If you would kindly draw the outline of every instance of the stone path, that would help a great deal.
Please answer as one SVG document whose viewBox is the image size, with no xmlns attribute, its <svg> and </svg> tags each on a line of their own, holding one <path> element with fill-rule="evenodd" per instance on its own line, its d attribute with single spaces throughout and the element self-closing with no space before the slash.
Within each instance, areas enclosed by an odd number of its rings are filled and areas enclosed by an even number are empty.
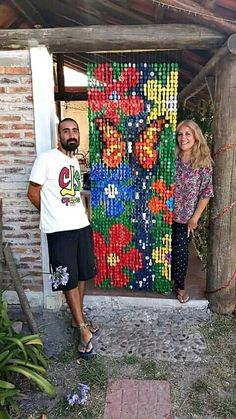
<svg viewBox="0 0 236 419">
<path fill-rule="evenodd" d="M 198 362 L 206 348 L 204 337 L 201 335 L 199 326 L 211 316 L 206 309 L 200 310 L 188 308 L 172 309 L 137 308 L 136 307 L 122 308 L 106 304 L 102 304 L 91 307 L 86 307 L 86 313 L 88 318 L 99 324 L 100 330 L 93 338 L 94 349 L 97 354 L 119 357 L 126 355 L 132 355 L 137 357 L 150 358 L 157 360 L 176 362 L 179 361 L 185 361 Z M 74 330 L 70 327 L 71 319 L 67 309 L 58 313 L 54 313 L 50 311 L 45 311 L 37 316 L 37 321 L 41 324 L 40 328 L 43 334 L 44 348 L 47 355 L 51 356 L 55 356 L 71 343 L 74 346 L 75 340 Z"/>
<path fill-rule="evenodd" d="M 203 320 L 206 320 L 208 316 L 206 310 L 194 310 L 182 309 L 164 310 L 156 310 L 148 308 L 144 309 L 140 308 L 120 309 L 108 307 L 97 307 L 90 310 L 87 309 L 88 316 L 99 324 L 101 328 L 98 336 L 94 337 L 94 344 L 96 352 L 105 355 L 120 357 L 126 355 L 133 355 L 139 357 L 147 358 L 151 357 L 156 360 L 166 360 L 174 362 L 179 360 L 196 362 L 201 360 L 201 355 L 206 348 L 205 342 L 203 337 L 199 331 L 199 326 Z"/>
</svg>

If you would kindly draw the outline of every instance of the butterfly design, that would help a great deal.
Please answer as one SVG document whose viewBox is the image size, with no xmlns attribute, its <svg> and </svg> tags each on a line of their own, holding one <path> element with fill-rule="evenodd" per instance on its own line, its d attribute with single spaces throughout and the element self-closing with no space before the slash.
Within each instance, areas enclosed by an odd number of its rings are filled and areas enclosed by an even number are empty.
<svg viewBox="0 0 236 419">
<path fill-rule="evenodd" d="M 164 118 L 153 121 L 149 124 L 147 124 L 141 132 L 137 134 L 136 140 L 127 139 L 126 135 L 119 131 L 117 127 L 112 124 L 108 119 L 97 118 L 95 122 L 101 136 L 103 146 L 102 153 L 102 161 L 106 164 L 108 168 L 117 168 L 125 158 L 134 153 L 137 161 L 143 169 L 152 169 L 154 165 L 158 162 L 158 151 L 157 146 L 160 134 L 165 124 L 165 120 Z"/>
</svg>

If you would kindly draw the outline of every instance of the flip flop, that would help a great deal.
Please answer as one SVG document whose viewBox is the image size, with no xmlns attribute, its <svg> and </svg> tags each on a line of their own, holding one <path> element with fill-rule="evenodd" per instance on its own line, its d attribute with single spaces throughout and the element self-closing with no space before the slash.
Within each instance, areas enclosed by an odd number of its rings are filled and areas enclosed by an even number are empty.
<svg viewBox="0 0 236 419">
<path fill-rule="evenodd" d="M 177 298 L 178 300 L 181 304 L 186 303 L 188 302 L 190 298 L 188 294 L 184 292 L 185 293 L 181 294 L 178 292 L 177 293 Z"/>
<path fill-rule="evenodd" d="M 93 323 L 91 322 L 93 321 L 87 321 L 86 319 L 86 323 L 89 329 L 92 334 L 96 334 L 99 330 L 100 329 L 99 326 Z M 72 328 L 76 328 L 78 327 L 74 319 L 72 317 L 71 326 Z"/>
<path fill-rule="evenodd" d="M 93 352 L 92 339 L 91 337 L 88 342 L 85 342 L 82 340 L 79 341 L 78 350 L 78 356 L 84 359 L 88 359 L 94 356 Z M 84 323 L 77 326 L 79 329 L 83 329 L 88 327 L 87 324 Z M 83 350 L 80 350 L 81 349 Z"/>
<path fill-rule="evenodd" d="M 79 357 L 84 359 L 88 359 L 92 358 L 95 354 L 93 352 L 93 345 L 89 351 L 88 349 L 91 343 L 92 346 L 92 339 L 90 339 L 87 344 L 81 340 L 80 340 L 78 348 L 78 355 Z M 84 350 L 81 351 L 82 347 Z"/>
<path fill-rule="evenodd" d="M 92 334 L 96 334 L 99 330 L 100 329 L 98 325 L 93 323 L 91 320 L 88 320 L 87 322 L 89 329 Z"/>
</svg>

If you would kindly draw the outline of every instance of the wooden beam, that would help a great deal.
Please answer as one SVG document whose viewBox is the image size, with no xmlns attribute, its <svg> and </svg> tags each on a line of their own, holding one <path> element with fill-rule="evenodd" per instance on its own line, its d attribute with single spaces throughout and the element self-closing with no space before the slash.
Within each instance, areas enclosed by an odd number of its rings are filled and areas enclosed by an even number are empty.
<svg viewBox="0 0 236 419">
<path fill-rule="evenodd" d="M 186 51 L 182 51 L 181 54 L 182 54 L 184 58 L 186 53 L 187 60 L 196 63 L 201 66 L 201 67 L 205 65 L 207 61 L 211 58 L 212 54 L 213 53 L 207 54 L 205 53 L 209 51 L 197 51 L 197 54 L 196 51 L 188 50 Z"/>
<path fill-rule="evenodd" d="M 135 12 L 130 11 L 127 7 L 127 9 L 122 6 L 124 5 L 119 5 L 114 3 L 114 2 L 107 0 L 96 0 L 96 3 L 100 4 L 104 7 L 107 8 L 109 8 L 110 12 L 114 12 L 114 14 L 120 13 L 119 14 L 123 15 L 124 18 L 130 20 L 135 23 L 150 23 L 150 19 L 145 18 L 144 16 L 139 14 Z"/>
<path fill-rule="evenodd" d="M 64 71 L 64 58 L 63 54 L 57 54 L 57 79 L 58 89 L 60 94 L 63 94 L 65 90 L 65 86 Z"/>
<path fill-rule="evenodd" d="M 5 3 L 3 5 L 1 1 L 0 8 L 0 27 L 3 28 L 8 28 L 12 26 L 10 25 L 14 25 L 14 24 L 17 20 L 16 12 L 11 5 Z"/>
<path fill-rule="evenodd" d="M 26 0 L 10 0 L 10 2 L 18 12 L 19 12 L 30 22 L 34 25 L 47 26 L 51 26 L 46 23 L 46 22 L 35 6 L 32 3 L 32 1 Z"/>
<path fill-rule="evenodd" d="M 179 94 L 178 99 L 179 103 L 182 103 L 195 94 L 195 92 L 201 90 L 201 86 L 206 85 L 206 77 L 215 67 L 218 62 L 230 52 L 236 51 L 236 34 L 232 34 L 228 39 L 226 43 L 209 61 L 202 69 L 189 85 L 182 90 Z"/>
<path fill-rule="evenodd" d="M 27 49 L 31 47 L 42 46 L 48 47 L 51 51 L 56 53 L 75 52 L 91 52 L 98 51 L 102 52 L 106 51 L 143 50 L 182 49 L 205 49 L 216 48 L 222 45 L 225 40 L 225 36 L 214 30 L 205 28 L 198 25 L 174 24 L 164 24 L 160 25 L 132 25 L 128 26 L 122 25 L 116 25 L 100 26 L 60 28 L 13 30 L 0 30 L 0 44 L 2 50 L 21 49 Z"/>
<path fill-rule="evenodd" d="M 228 55 L 225 59 L 218 63 L 216 70 L 216 82 L 215 103 L 213 127 L 213 149 L 214 167 L 213 174 L 214 196 L 210 204 L 210 218 L 209 241 L 207 276 L 207 293 L 210 305 L 210 309 L 215 312 L 223 314 L 230 314 L 235 311 L 236 271 L 235 257 L 236 253 L 236 168 L 236 102 L 235 97 L 236 75 L 236 55 Z"/>
<path fill-rule="evenodd" d="M 82 63 L 76 60 L 71 60 L 69 57 L 68 61 L 66 57 L 64 62 L 66 66 L 76 71 L 79 71 L 83 73 L 86 73 L 87 71 L 86 63 Z"/>
<path fill-rule="evenodd" d="M 203 66 L 200 64 L 192 60 L 189 60 L 187 54 L 186 55 L 182 55 L 181 64 L 182 66 L 188 70 L 193 70 L 193 74 L 198 73 L 200 72 Z M 193 80 L 193 75 L 192 78 Z"/>
<path fill-rule="evenodd" d="M 72 93 L 70 94 L 77 93 L 86 94 L 87 92 L 87 86 L 66 86 L 65 89 L 65 93 Z M 58 89 L 58 86 L 54 86 L 54 93 L 60 93 Z"/>
<path fill-rule="evenodd" d="M 152 20 L 155 13 L 155 8 L 156 4 L 154 4 L 154 1 L 145 1 L 145 4 L 143 0 L 134 0 L 130 1 L 130 0 L 128 2 L 128 7 L 137 12 L 141 13 L 146 16 L 150 17 Z"/>
<path fill-rule="evenodd" d="M 64 92 L 63 94 L 57 93 L 55 93 L 55 101 L 87 101 L 88 99 L 88 95 L 86 91 L 86 93 L 82 92 L 73 93 L 69 92 Z"/>
<path fill-rule="evenodd" d="M 184 78 L 184 79 L 189 81 L 189 84 L 191 80 L 192 82 L 193 77 L 193 73 L 188 71 L 187 70 L 185 67 L 183 69 L 182 66 L 180 66 L 179 71 L 179 73 L 180 77 Z M 186 85 L 186 82 L 185 83 Z"/>
<path fill-rule="evenodd" d="M 165 9 L 157 4 L 155 4 L 154 20 L 157 25 L 158 22 L 158 24 L 162 22 L 163 22 L 165 11 Z"/>
<path fill-rule="evenodd" d="M 204 0 L 201 2 L 201 6 L 209 10 L 213 10 L 215 4 L 215 0 Z"/>
<path fill-rule="evenodd" d="M 206 84 L 211 101 L 211 102 L 214 107 L 215 97 L 215 76 L 207 76 L 206 79 Z"/>
<path fill-rule="evenodd" d="M 236 24 L 225 21 L 219 16 L 214 15 L 210 10 L 206 10 L 206 8 L 196 3 L 196 1 L 188 0 L 162 0 L 162 4 L 164 4 L 168 7 L 172 6 L 172 7 L 177 9 L 175 10 L 184 13 L 186 10 L 186 16 L 188 12 L 188 19 L 192 18 L 196 22 L 203 24 L 205 23 L 208 27 L 216 28 L 228 34 L 236 32 Z"/>
<path fill-rule="evenodd" d="M 230 53 L 234 55 L 236 55 L 236 34 L 232 35 L 231 35 L 228 40 L 227 43 L 228 48 Z"/>
<path fill-rule="evenodd" d="M 72 4 L 76 2 L 71 2 L 71 5 L 64 1 L 56 0 L 33 0 L 33 2 L 37 4 L 37 8 L 42 12 L 49 11 L 52 15 L 56 15 L 60 17 L 60 21 L 63 22 L 63 19 L 66 25 L 70 22 L 70 24 L 78 24 L 82 25 L 86 22 L 91 25 L 95 24 L 99 24 L 101 20 L 98 17 L 89 15 L 85 12 L 79 11 L 76 5 Z"/>
<path fill-rule="evenodd" d="M 224 0 L 222 3 L 222 0 L 219 3 L 219 0 L 216 0 L 216 4 L 220 6 L 224 7 L 231 10 L 232 11 L 236 11 L 236 5 L 235 0 Z"/>
</svg>

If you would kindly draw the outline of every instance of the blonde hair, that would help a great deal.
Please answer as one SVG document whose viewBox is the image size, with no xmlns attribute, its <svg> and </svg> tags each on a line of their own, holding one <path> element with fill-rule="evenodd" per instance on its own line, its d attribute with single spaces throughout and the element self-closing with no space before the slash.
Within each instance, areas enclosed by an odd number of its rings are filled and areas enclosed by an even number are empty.
<svg viewBox="0 0 236 419">
<path fill-rule="evenodd" d="M 211 154 L 205 138 L 199 126 L 192 120 L 182 120 L 178 125 L 176 131 L 177 135 L 182 126 L 185 126 L 189 128 L 192 132 L 194 136 L 195 142 L 192 149 L 191 162 L 192 168 L 197 169 L 201 167 L 212 167 L 213 161 L 211 157 Z M 180 153 L 180 150 L 177 141 L 177 155 L 181 154 Z"/>
</svg>

